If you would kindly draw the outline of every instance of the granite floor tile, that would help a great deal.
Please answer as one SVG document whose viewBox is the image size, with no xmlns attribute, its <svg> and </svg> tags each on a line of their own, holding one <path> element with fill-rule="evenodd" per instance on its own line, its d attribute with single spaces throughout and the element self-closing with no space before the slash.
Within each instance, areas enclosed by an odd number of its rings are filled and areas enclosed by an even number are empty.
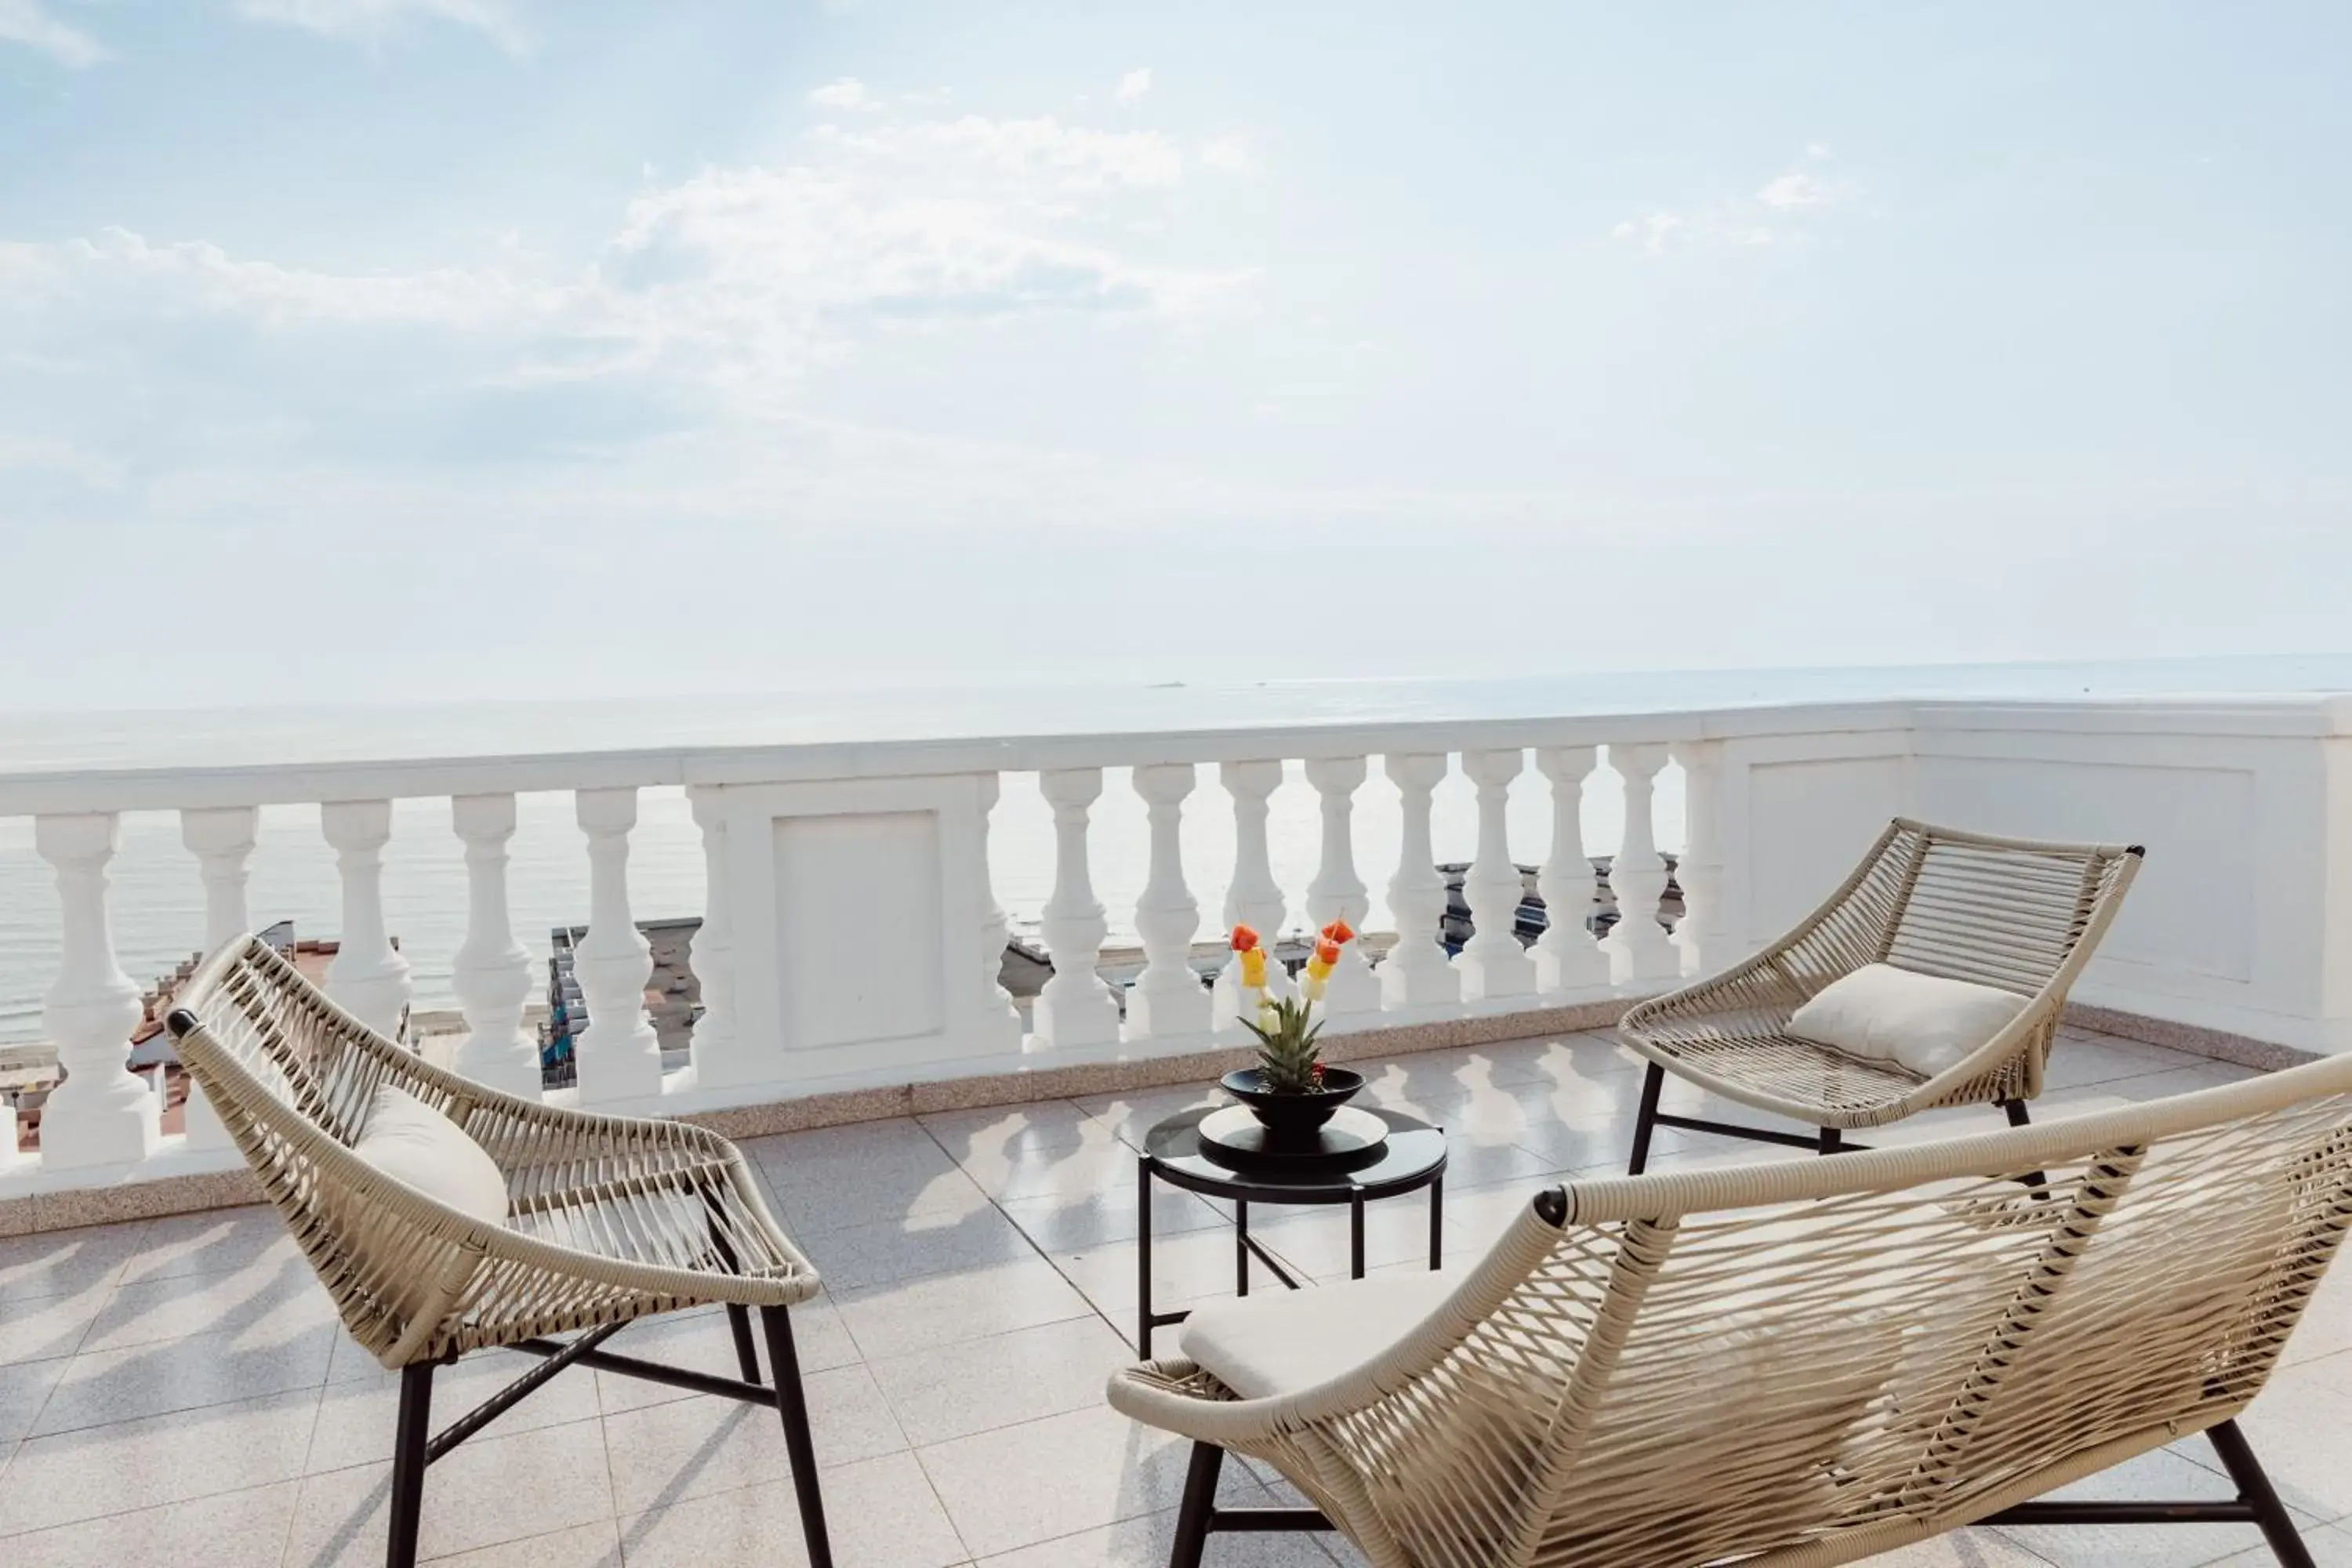
<svg viewBox="0 0 2352 1568">
<path fill-rule="evenodd" d="M 614 1505 L 621 1513 L 641 1512 L 698 1496 L 789 1478 L 790 1467 L 780 1415 L 772 1409 L 703 1394 L 605 1417 L 604 1430 L 614 1466 Z M 821 1471 L 906 1450 L 909 1446 L 868 1368 L 859 1364 L 804 1377 L 813 1441 Z"/>
<path fill-rule="evenodd" d="M 935 1444 L 993 1428 L 1098 1405 L 1110 1373 L 1134 1360 L 1132 1347 L 1099 1318 L 1090 1316 L 876 1362 L 871 1372 L 909 1441 L 918 1446 Z"/>
<path fill-rule="evenodd" d="M 602 1423 L 591 1420 L 503 1436 L 486 1431 L 432 1466 L 426 1474 L 420 1524 L 420 1556 L 431 1560 L 611 1521 L 614 1514 Z M 384 1559 L 391 1466 L 362 1466 L 304 1478 L 289 1542 L 288 1568 L 377 1568 Z"/>
<path fill-rule="evenodd" d="M 627 1568 L 710 1568 L 738 1564 L 765 1568 L 807 1568 L 808 1562 L 794 1489 L 789 1483 L 770 1483 L 688 1500 L 621 1519 L 620 1531 Z M 957 1568 L 970 1555 L 911 1452 L 856 1463 L 823 1472 L 824 1500 L 836 1568 Z"/>
<path fill-rule="evenodd" d="M 0 1316 L 12 1315 L 35 1300 L 103 1291 L 118 1282 L 124 1268 L 140 1251 L 149 1226 L 144 1222 L 48 1232 L 0 1239 Z"/>
<path fill-rule="evenodd" d="M 1191 1446 L 1167 1434 L 1140 1426 L 1104 1405 L 919 1448 L 916 1453 L 956 1529 L 974 1556 L 982 1558 L 1171 1509 L 1180 1500 Z M 1265 1502 L 1265 1493 L 1244 1466 L 1228 1465 L 1220 1481 L 1219 1499 L 1232 1507 Z"/>
<path fill-rule="evenodd" d="M 877 1360 L 1087 1315 L 1094 1309 L 1050 1262 L 1035 1258 L 979 1269 L 844 1292 L 835 1300 L 851 1337 L 866 1359 Z"/>
<path fill-rule="evenodd" d="M 242 1343 L 238 1333 L 209 1333 L 108 1351 L 87 1352 L 71 1359 L 29 1435 L 39 1436 L 323 1386 L 338 1324 L 322 1324 L 281 1342 L 255 1345 Z"/>
<path fill-rule="evenodd" d="M 400 1373 L 378 1370 L 369 1376 L 331 1383 L 325 1387 L 305 1461 L 305 1474 L 319 1474 L 368 1465 L 389 1465 L 396 1436 Z M 536 1359 L 517 1353 L 479 1352 L 436 1371 L 432 1394 L 433 1426 L 440 1429 L 536 1365 Z M 594 1373 L 576 1368 L 559 1374 L 483 1430 L 482 1438 L 594 1418 L 600 1414 Z"/>
<path fill-rule="evenodd" d="M 128 1568 L 147 1563 L 179 1568 L 250 1568 L 279 1563 L 298 1498 L 299 1483 L 290 1480 L 254 1489 L 107 1515 L 7 1538 L 0 1546 L 0 1557 L 13 1568 Z"/>
<path fill-rule="evenodd" d="M 290 1480 L 299 1475 L 320 1396 L 313 1389 L 26 1439 L 0 1478 L 0 1536 Z"/>
<path fill-rule="evenodd" d="M 228 1274 L 174 1276 L 116 1287 L 79 1348 L 85 1354 L 209 1333 L 244 1348 L 256 1350 L 292 1343 L 311 1329 L 339 1321 L 332 1302 L 310 1268 L 297 1258 Z"/>
</svg>

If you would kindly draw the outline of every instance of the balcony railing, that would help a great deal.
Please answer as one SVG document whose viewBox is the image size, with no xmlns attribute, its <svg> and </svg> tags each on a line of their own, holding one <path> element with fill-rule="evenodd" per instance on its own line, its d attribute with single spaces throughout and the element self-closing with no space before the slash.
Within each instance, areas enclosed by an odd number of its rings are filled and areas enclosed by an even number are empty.
<svg viewBox="0 0 2352 1568">
<path fill-rule="evenodd" d="M 141 993 L 117 959 L 109 878 L 125 814 L 175 812 L 211 943 L 248 929 L 247 877 L 263 808 L 315 805 L 338 886 L 340 946 L 324 980 L 342 1005 L 390 1029 L 414 999 L 414 976 L 387 924 L 383 878 L 397 803 L 442 798 L 463 859 L 465 924 L 447 982 L 467 1029 L 454 1065 L 517 1093 L 542 1093 L 539 1044 L 524 1016 L 546 973 L 511 918 L 509 853 L 520 798 L 568 794 L 587 871 L 584 930 L 570 963 L 591 1022 L 575 1048 L 579 1104 L 646 1113 L 703 1112 L 880 1087 L 1186 1056 L 1240 1041 L 1228 974 L 1202 985 L 1192 948 L 1236 920 L 1267 930 L 1368 920 L 1401 933 L 1377 968 L 1353 952 L 1329 986 L 1335 1034 L 1512 1015 L 1535 1030 L 1663 989 L 1753 950 L 1821 898 L 1891 815 L 1912 815 L 2016 834 L 2146 841 L 2149 868 L 2078 996 L 2158 1037 L 2230 1049 L 2352 1047 L 2352 724 L 2337 699 L 2168 703 L 1879 703 L 1603 716 L 633 752 L 256 767 L 34 773 L 0 777 L 0 817 L 31 817 L 34 849 L 55 875 L 60 959 L 40 1017 L 68 1076 L 46 1103 L 37 1155 L 0 1136 L 0 1199 L 236 1167 L 237 1159 L 197 1096 L 183 1134 L 163 1134 L 154 1091 L 121 1067 Z M 699 838 L 704 905 L 690 954 L 702 1001 L 686 1066 L 667 1070 L 643 997 L 651 966 L 640 914 L 634 884 L 641 796 L 680 790 Z M 1093 854 L 1106 831 L 1129 831 L 1144 882 L 1122 927 L 1141 947 L 1141 971 L 1122 994 L 1097 972 L 1114 924 L 1097 891 Z M 1025 1019 L 997 980 L 1009 927 L 998 888 L 1045 888 L 1035 927 L 1054 970 Z M 1528 863 L 1553 910 L 1587 908 L 1595 857 L 1608 858 L 1621 920 L 1599 941 L 1580 920 L 1555 919 L 1530 949 L 1510 934 Z M 1442 794 L 1463 812 L 1474 935 L 1456 955 L 1440 943 L 1447 894 L 1433 842 Z M 1034 774 L 1051 839 L 992 873 L 991 831 L 1008 777 Z M 1655 917 L 1667 876 L 1660 841 L 1677 854 L 1684 913 L 1670 934 Z M 1588 790 L 1622 799 L 1622 827 L 1587 843 Z M 1286 785 L 1312 792 L 1306 821 L 1273 809 Z M 1115 827 L 1105 789 L 1133 795 L 1140 818 Z M 1378 803 L 1380 831 L 1360 832 L 1361 800 Z"/>
</svg>

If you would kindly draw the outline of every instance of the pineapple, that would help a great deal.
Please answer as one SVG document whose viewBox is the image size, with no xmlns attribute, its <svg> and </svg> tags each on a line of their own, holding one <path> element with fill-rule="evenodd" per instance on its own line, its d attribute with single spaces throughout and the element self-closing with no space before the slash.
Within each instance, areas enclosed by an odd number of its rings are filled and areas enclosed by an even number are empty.
<svg viewBox="0 0 2352 1568">
<path fill-rule="evenodd" d="M 1323 1026 L 1319 1022 L 1310 1023 L 1312 1002 L 1306 999 L 1269 999 L 1261 1010 L 1258 1022 L 1243 1021 L 1259 1041 L 1258 1067 L 1265 1088 L 1276 1093 L 1306 1093 L 1320 1089 L 1323 1075 L 1318 1041 Z"/>
</svg>

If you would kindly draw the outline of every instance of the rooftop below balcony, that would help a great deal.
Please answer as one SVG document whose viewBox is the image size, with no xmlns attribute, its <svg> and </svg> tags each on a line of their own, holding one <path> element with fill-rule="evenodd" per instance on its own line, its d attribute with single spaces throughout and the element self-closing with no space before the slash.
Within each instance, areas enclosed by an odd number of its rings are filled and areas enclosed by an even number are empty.
<svg viewBox="0 0 2352 1568">
<path fill-rule="evenodd" d="M 844 1568 L 1157 1568 L 1164 1563 L 1185 1463 L 1183 1448 L 1104 1407 L 1105 1374 L 1136 1356 L 1138 1145 L 1155 1121 L 1211 1097 L 1191 1086 L 829 1127 L 746 1142 L 776 1214 L 824 1274 L 824 1294 L 794 1311 L 836 1550 Z M 272 1211 L 244 1208 L 0 1240 L 0 1559 L 17 1568 L 153 1562 L 191 1568 L 381 1563 L 395 1380 L 356 1349 Z M 803 1562 L 783 1445 L 774 1421 L 743 1405 L 574 1368 L 428 1473 L 424 1556 L 472 1568 L 767 1565 Z M 1538 1190 L 1567 1173 L 1622 1171 L 1642 1075 L 1639 1061 L 1607 1037 L 1580 1033 L 1365 1062 L 1370 1100 L 1443 1126 L 1449 1141 L 1444 1249 L 1449 1267 L 1475 1258 Z M 2322 1565 L 2352 1563 L 2352 1277 L 2336 1270 L 2244 1422 Z M 1971 1531 L 1873 1561 L 1931 1568 L 2268 1563 L 2249 1526 L 2134 1526 Z M 2233 1081 L 2254 1069 L 2141 1042 L 2066 1029 L 2035 1114 L 2041 1121 Z M 1236 1250 L 1228 1219 L 1203 1199 L 1160 1188 L 1152 1212 L 1160 1307 L 1230 1294 Z M 1258 1211 L 1252 1234 L 1307 1281 L 1344 1279 L 1349 1259 L 1343 1213 Z M 2074 1489 L 2095 1496 L 2228 1495 L 2209 1447 L 2185 1441 Z M 726 1374 L 733 1360 L 725 1319 L 714 1310 L 625 1330 L 617 1347 Z M 1411 1194 L 1370 1206 L 1366 1260 L 1374 1272 L 1424 1268 L 1426 1197 Z M 1213 1538 L 1209 1562 L 1289 1568 L 1360 1561 L 1323 1537 Z M 1779 1156 L 1704 1135 L 1662 1132 L 1654 1169 Z M 530 1363 L 488 1352 L 442 1376 L 454 1412 Z M 1902 1142 L 1983 1130 L 1999 1118 L 1979 1109 L 1927 1113 L 1880 1136 Z M 1230 1501 L 1266 1500 L 1264 1473 L 1230 1467 Z M 1676 1083 L 1665 1104 L 1688 1114 L 1723 1113 Z"/>
</svg>

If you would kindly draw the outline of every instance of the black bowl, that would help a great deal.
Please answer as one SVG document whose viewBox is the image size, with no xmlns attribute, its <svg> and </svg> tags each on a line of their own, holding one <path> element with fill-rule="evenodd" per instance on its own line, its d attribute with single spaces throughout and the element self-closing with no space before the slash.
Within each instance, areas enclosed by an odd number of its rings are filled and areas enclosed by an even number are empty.
<svg viewBox="0 0 2352 1568">
<path fill-rule="evenodd" d="M 1326 1066 L 1322 1089 L 1300 1093 L 1276 1092 L 1264 1087 L 1261 1068 L 1248 1068 L 1229 1072 L 1220 1080 L 1223 1089 L 1249 1108 L 1273 1136 L 1279 1139 L 1307 1138 L 1329 1121 L 1334 1113 L 1362 1089 L 1364 1080 L 1360 1072 Z"/>
</svg>

